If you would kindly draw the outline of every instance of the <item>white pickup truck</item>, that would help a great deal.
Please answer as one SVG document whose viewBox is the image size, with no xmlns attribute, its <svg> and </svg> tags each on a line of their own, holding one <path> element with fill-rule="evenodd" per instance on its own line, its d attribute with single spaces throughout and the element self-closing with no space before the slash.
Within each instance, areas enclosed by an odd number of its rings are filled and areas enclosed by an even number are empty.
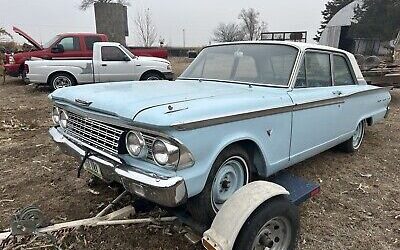
<svg viewBox="0 0 400 250">
<path fill-rule="evenodd" d="M 173 80 L 173 74 L 170 62 L 164 59 L 152 57 L 140 57 L 133 55 L 130 51 L 120 44 L 111 42 L 98 42 L 94 44 L 92 60 L 69 59 L 57 60 L 46 60 L 34 58 L 25 62 L 25 67 L 28 73 L 26 81 L 29 83 L 44 84 L 48 84 L 54 89 L 80 84 L 106 82 L 130 81 L 147 80 L 160 80 L 162 79 Z"/>
</svg>

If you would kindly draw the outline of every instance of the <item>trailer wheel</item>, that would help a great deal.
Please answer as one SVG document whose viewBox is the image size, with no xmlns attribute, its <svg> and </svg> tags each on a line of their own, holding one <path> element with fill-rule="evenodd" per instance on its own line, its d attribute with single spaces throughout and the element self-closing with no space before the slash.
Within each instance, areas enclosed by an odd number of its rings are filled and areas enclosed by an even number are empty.
<svg viewBox="0 0 400 250">
<path fill-rule="evenodd" d="M 251 181 L 251 177 L 252 163 L 246 150 L 238 145 L 234 145 L 227 148 L 220 153 L 213 165 L 204 188 L 202 192 L 188 201 L 188 209 L 192 216 L 194 218 L 199 222 L 208 226 L 212 221 L 225 201 L 229 199 L 232 194 Z"/>
<path fill-rule="evenodd" d="M 278 250 L 295 249 L 296 241 L 299 225 L 299 221 L 298 208 L 288 200 L 286 196 L 278 196 L 267 201 L 257 208 L 247 220 L 241 229 L 234 245 L 234 250 L 256 250 L 263 249 Z"/>
<path fill-rule="evenodd" d="M 53 75 L 50 79 L 50 84 L 54 91 L 55 90 L 61 88 L 68 87 L 72 86 L 76 84 L 76 81 L 74 77 L 67 73 L 60 72 Z"/>
</svg>

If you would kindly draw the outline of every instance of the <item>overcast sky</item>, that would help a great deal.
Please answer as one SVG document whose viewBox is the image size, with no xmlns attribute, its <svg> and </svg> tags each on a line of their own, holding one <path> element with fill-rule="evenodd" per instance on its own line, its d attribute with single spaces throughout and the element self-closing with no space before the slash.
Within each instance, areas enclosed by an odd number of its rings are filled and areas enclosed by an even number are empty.
<svg viewBox="0 0 400 250">
<path fill-rule="evenodd" d="M 327 0 L 281 0 L 277 1 L 267 0 L 132 0 L 128 12 L 130 35 L 127 39 L 127 45 L 137 45 L 138 41 L 135 37 L 135 29 L 133 21 L 138 11 L 147 8 L 151 10 L 156 28 L 160 37 L 164 38 L 167 44 L 174 46 L 183 46 L 182 29 L 186 30 L 186 46 L 199 46 L 208 44 L 212 37 L 213 29 L 221 22 L 237 21 L 238 14 L 242 8 L 252 7 L 260 12 L 261 19 L 268 23 L 268 31 L 308 31 L 309 41 L 312 41 L 321 21 L 321 13 Z M 44 43 L 58 33 L 69 32 L 95 32 L 95 25 L 93 8 L 83 11 L 79 10 L 80 0 L 0 0 L 1 11 L 0 18 L 0 26 L 12 32 L 12 25 L 19 27 L 39 42 Z M 19 42 L 25 41 L 13 32 L 15 40 Z"/>
</svg>

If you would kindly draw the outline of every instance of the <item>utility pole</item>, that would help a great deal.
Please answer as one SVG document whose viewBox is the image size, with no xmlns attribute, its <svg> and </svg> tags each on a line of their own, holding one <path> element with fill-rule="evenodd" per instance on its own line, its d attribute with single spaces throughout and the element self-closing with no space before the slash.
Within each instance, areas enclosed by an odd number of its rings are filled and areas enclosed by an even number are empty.
<svg viewBox="0 0 400 250">
<path fill-rule="evenodd" d="M 186 40 L 185 33 L 185 29 L 182 30 L 183 34 L 183 47 L 186 47 Z"/>
</svg>

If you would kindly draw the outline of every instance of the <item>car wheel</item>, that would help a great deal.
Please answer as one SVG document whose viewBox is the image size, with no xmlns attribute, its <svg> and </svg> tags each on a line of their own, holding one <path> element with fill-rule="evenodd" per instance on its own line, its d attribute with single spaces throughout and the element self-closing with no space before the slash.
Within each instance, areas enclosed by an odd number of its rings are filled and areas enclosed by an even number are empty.
<svg viewBox="0 0 400 250">
<path fill-rule="evenodd" d="M 141 81 L 150 81 L 159 80 L 163 80 L 165 79 L 163 75 L 161 73 L 153 72 L 149 72 L 145 73 L 141 78 Z"/>
<path fill-rule="evenodd" d="M 66 73 L 57 73 L 50 79 L 50 83 L 54 91 L 55 90 L 60 88 L 69 87 L 75 85 L 76 83 L 75 79 L 70 75 Z"/>
<path fill-rule="evenodd" d="M 299 225 L 299 221 L 298 208 L 285 197 L 287 196 L 279 196 L 267 201 L 257 208 L 247 220 L 241 229 L 234 245 L 234 250 L 262 250 L 266 249 L 277 250 L 295 249 L 297 236 Z"/>
<path fill-rule="evenodd" d="M 365 131 L 365 125 L 366 127 L 365 121 L 361 121 L 357 126 L 357 127 L 352 137 L 348 140 L 341 144 L 341 147 L 345 152 L 350 153 L 357 151 L 360 147 L 362 143 L 364 137 Z"/>
<path fill-rule="evenodd" d="M 214 163 L 207 179 L 206 184 L 202 192 L 188 201 L 188 209 L 194 219 L 205 225 L 210 225 L 215 216 L 222 206 L 225 201 L 229 199 L 232 194 L 251 181 L 251 174 L 252 164 L 246 151 L 241 146 L 236 145 L 228 148 L 221 152 Z"/>
</svg>

